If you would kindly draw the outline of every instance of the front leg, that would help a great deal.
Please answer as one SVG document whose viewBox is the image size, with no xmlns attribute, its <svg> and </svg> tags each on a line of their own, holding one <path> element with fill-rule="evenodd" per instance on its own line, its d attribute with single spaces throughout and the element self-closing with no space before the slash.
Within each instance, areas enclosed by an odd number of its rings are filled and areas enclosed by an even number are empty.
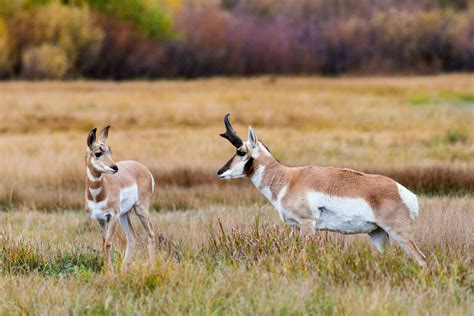
<svg viewBox="0 0 474 316">
<path fill-rule="evenodd" d="M 105 242 L 106 235 L 107 231 L 107 222 L 103 221 L 98 221 L 100 227 L 102 239 L 102 244 L 106 243 Z"/>
<path fill-rule="evenodd" d="M 290 230 L 290 234 L 289 235 L 290 239 L 294 239 L 301 235 L 301 230 L 299 226 L 297 225 L 289 225 Z"/>
<path fill-rule="evenodd" d="M 117 218 L 113 218 L 110 222 L 105 224 L 106 230 L 105 237 L 103 240 L 104 262 L 106 272 L 110 271 L 113 271 L 113 267 L 112 263 L 111 252 L 113 238 L 116 230 L 117 220 Z"/>
<path fill-rule="evenodd" d="M 300 233 L 301 235 L 304 239 L 308 239 L 314 236 L 315 232 L 315 224 L 314 220 L 303 220 L 301 223 Z"/>
</svg>

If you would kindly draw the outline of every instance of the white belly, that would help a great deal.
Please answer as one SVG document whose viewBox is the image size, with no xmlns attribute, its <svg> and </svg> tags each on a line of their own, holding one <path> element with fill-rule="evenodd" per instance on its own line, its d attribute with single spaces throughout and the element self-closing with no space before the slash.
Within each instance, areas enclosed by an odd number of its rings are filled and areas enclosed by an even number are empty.
<svg viewBox="0 0 474 316">
<path fill-rule="evenodd" d="M 315 228 L 349 234 L 360 233 L 367 233 L 377 229 L 375 217 L 372 209 L 368 203 L 362 198 L 355 198 L 335 197 L 319 192 L 309 192 L 306 197 L 315 221 Z"/>
<path fill-rule="evenodd" d="M 123 214 L 128 212 L 134 205 L 138 200 L 138 189 L 136 184 L 134 184 L 128 187 L 127 187 L 120 190 L 120 214 Z"/>
</svg>

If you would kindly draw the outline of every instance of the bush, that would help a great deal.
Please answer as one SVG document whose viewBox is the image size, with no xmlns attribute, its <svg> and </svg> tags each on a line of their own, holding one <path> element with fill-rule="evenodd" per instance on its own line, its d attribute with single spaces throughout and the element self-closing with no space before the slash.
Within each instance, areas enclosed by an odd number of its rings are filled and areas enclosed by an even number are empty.
<svg viewBox="0 0 474 316">
<path fill-rule="evenodd" d="M 11 69 L 10 48 L 9 37 L 6 23 L 0 18 L 0 78 L 4 78 L 5 77 L 10 73 Z"/>
<path fill-rule="evenodd" d="M 136 30 L 148 37 L 155 38 L 172 38 L 172 19 L 164 10 L 159 1 L 153 0 L 123 0 L 119 1 L 113 0 L 86 0 L 90 7 L 104 13 L 113 15 L 121 19 L 132 23 Z"/>
<path fill-rule="evenodd" d="M 29 79 L 63 79 L 70 68 L 69 60 L 64 50 L 60 47 L 49 44 L 42 44 L 42 45 L 24 50 L 22 57 L 22 77 Z"/>
<path fill-rule="evenodd" d="M 474 23 L 469 22 L 469 14 L 461 14 L 450 11 L 436 11 L 411 13 L 405 12 L 392 12 L 379 14 L 372 19 L 371 25 L 373 37 L 372 45 L 378 57 L 386 60 L 391 66 L 384 71 L 410 70 L 414 72 L 431 72 L 465 70 L 473 70 L 473 65 L 468 62 L 474 57 L 472 46 L 473 36 L 470 27 L 474 30 Z"/>
<path fill-rule="evenodd" d="M 104 30 L 104 35 L 102 47 L 97 58 L 89 66 L 85 71 L 85 75 L 94 77 L 105 78 L 124 79 L 134 77 L 142 77 L 149 78 L 175 75 L 175 63 L 170 61 L 166 44 L 158 40 L 151 40 L 140 34 L 135 31 L 131 23 L 115 19 L 109 16 L 102 15 L 97 18 L 96 24 Z"/>
<path fill-rule="evenodd" d="M 221 0 L 220 6 L 208 5 L 215 2 L 190 1 L 181 11 L 177 9 L 181 4 L 180 0 L 167 0 L 168 6 L 159 0 L 62 0 L 60 5 L 59 0 L 0 0 L 0 17 L 8 21 L 9 32 L 2 31 L 0 22 L 0 77 L 19 73 L 36 78 L 46 76 L 45 69 L 35 65 L 23 71 L 22 61 L 43 59 L 42 67 L 53 67 L 52 76 L 57 79 L 63 54 L 68 58 L 65 76 L 81 74 L 89 77 L 123 79 L 131 78 L 190 77 L 221 75 L 294 74 L 307 73 L 337 74 L 344 73 L 432 73 L 444 71 L 474 71 L 474 2 L 466 0 L 385 0 L 349 0 L 345 1 L 319 0 L 246 1 L 242 0 Z M 45 50 L 54 51 L 54 61 L 46 62 Z M 169 12 L 174 12 L 176 24 L 174 29 Z M 92 19 L 89 7 L 96 12 Z M 39 49 L 44 43 L 51 46 Z"/>
<path fill-rule="evenodd" d="M 90 63 L 94 62 L 100 49 L 103 36 L 102 32 L 98 27 L 94 26 L 91 15 L 87 8 L 70 7 L 56 3 L 52 3 L 46 6 L 39 7 L 33 10 L 23 12 L 12 19 L 10 23 L 10 29 L 12 33 L 12 37 L 15 41 L 13 47 L 14 59 L 20 69 L 24 68 L 23 61 L 40 59 L 45 63 L 44 67 L 54 67 L 52 74 L 55 78 L 66 68 L 67 73 L 60 75 L 62 76 L 72 73 L 81 73 Z M 44 72 L 43 66 L 32 66 L 43 75 L 48 75 Z M 51 52 L 54 60 L 48 61 L 48 56 L 46 52 Z M 26 75 L 32 68 L 21 71 Z"/>
</svg>

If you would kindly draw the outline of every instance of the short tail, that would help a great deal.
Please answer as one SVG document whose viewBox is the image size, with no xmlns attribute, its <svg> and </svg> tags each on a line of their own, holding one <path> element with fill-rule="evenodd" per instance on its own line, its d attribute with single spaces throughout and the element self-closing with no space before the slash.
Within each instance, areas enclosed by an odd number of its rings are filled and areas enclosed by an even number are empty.
<svg viewBox="0 0 474 316">
<path fill-rule="evenodd" d="M 410 217 L 415 220 L 418 216 L 419 212 L 419 205 L 417 197 L 414 193 L 409 190 L 402 185 L 398 183 L 397 182 L 398 191 L 399 189 L 399 194 L 402 200 L 409 210 L 410 212 Z"/>
<path fill-rule="evenodd" d="M 155 185 L 155 181 L 153 176 L 150 171 L 151 180 L 152 192 L 153 193 L 154 193 Z"/>
</svg>

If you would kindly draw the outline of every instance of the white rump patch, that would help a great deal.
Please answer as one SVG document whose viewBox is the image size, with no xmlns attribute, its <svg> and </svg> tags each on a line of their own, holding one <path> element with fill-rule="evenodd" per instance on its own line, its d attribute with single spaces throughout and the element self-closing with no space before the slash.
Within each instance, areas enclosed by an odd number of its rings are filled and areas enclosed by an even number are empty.
<svg viewBox="0 0 474 316">
<path fill-rule="evenodd" d="M 120 190 L 120 213 L 121 215 L 127 213 L 134 205 L 138 200 L 138 188 L 136 183 Z"/>
<path fill-rule="evenodd" d="M 155 186 L 155 181 L 153 175 L 151 173 L 150 171 L 150 173 L 152 184 L 152 194 L 154 192 Z"/>
<path fill-rule="evenodd" d="M 410 212 L 410 217 L 415 220 L 418 216 L 419 206 L 417 198 L 417 196 L 409 190 L 402 185 L 398 183 L 396 183 L 398 188 L 399 194 L 401 198 L 404 203 L 408 208 Z"/>
<path fill-rule="evenodd" d="M 377 227 L 375 217 L 372 209 L 368 203 L 362 198 L 337 197 L 314 191 L 306 194 L 307 200 L 316 223 L 316 229 L 326 230 L 349 234 L 360 233 L 366 233 L 374 231 Z"/>
</svg>

